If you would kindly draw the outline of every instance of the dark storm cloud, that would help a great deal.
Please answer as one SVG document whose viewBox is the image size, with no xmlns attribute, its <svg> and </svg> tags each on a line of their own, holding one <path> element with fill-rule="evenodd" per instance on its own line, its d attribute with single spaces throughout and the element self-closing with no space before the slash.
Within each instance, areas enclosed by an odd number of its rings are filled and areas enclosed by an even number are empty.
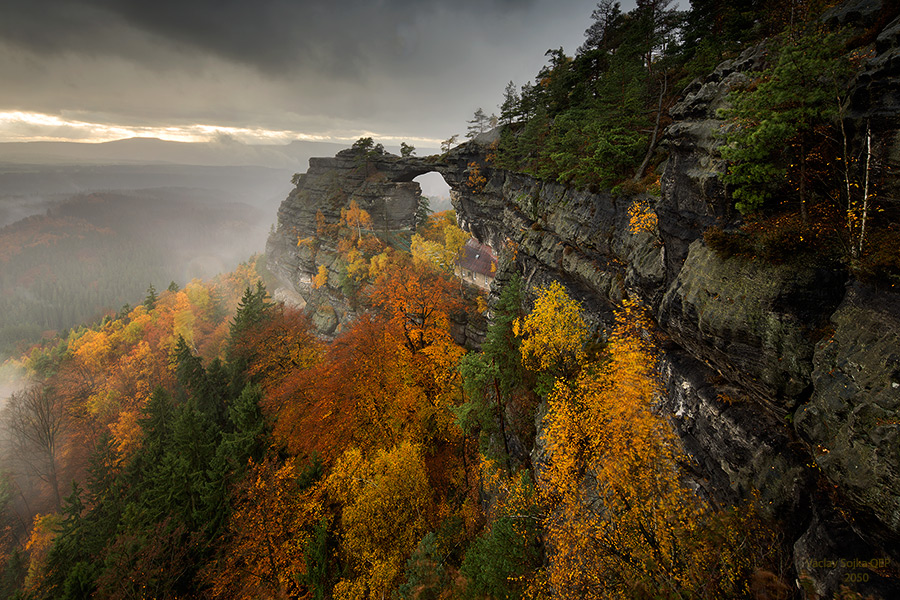
<svg viewBox="0 0 900 600">
<path fill-rule="evenodd" d="M 440 139 L 465 131 L 465 121 L 478 106 L 494 111 L 508 79 L 520 85 L 535 76 L 549 47 L 565 46 L 570 53 L 581 43 L 595 0 L 331 0 L 0 0 L 0 111 L 30 111 L 109 125 L 148 126 L 207 124 L 274 129 L 345 138 L 367 133 Z"/>
<path fill-rule="evenodd" d="M 333 2 L 293 0 L 5 0 L 0 27 L 0 37 L 38 53 L 75 52 L 128 54 L 134 49 L 121 28 L 126 25 L 135 31 L 149 33 L 227 59 L 251 65 L 270 73 L 311 65 L 335 75 L 356 76 L 359 70 L 379 60 L 407 60 L 414 65 L 418 46 L 403 30 L 420 26 L 433 27 L 435 36 L 441 35 L 436 19 L 467 21 L 469 26 L 511 17 L 534 6 L 534 0 L 456 0 L 449 15 L 440 13 L 447 3 L 421 0 L 344 0 Z"/>
</svg>

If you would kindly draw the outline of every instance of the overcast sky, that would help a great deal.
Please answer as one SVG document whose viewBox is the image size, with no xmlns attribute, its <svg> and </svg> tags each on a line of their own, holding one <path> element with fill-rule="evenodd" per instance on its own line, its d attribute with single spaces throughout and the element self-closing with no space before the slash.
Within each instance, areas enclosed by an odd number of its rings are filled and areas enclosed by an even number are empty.
<svg viewBox="0 0 900 600">
<path fill-rule="evenodd" d="M 205 0 L 0 0 L 0 142 L 45 139 L 114 139 L 138 135 L 187 140 L 227 135 L 249 142 L 279 142 L 297 138 L 345 141 L 369 134 L 388 144 L 409 140 L 423 145 L 465 132 L 465 122 L 478 107 L 495 113 L 504 87 L 511 78 L 518 86 L 531 79 L 545 62 L 544 51 L 562 46 L 569 55 L 582 43 L 596 0 Z"/>
</svg>

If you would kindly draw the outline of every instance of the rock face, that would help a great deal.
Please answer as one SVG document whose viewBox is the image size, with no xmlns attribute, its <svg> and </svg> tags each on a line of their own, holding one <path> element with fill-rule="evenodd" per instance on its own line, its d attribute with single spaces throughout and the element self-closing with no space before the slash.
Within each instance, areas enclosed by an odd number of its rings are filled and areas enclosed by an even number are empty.
<svg viewBox="0 0 900 600">
<path fill-rule="evenodd" d="M 859 143 L 867 127 L 871 127 L 874 143 L 884 164 L 885 171 L 896 173 L 900 167 L 900 17 L 895 3 L 884 2 L 885 5 L 892 5 L 894 11 L 888 12 L 885 6 L 880 13 L 896 17 L 885 26 L 875 40 L 875 55 L 863 65 L 856 77 L 848 111 L 851 121 L 850 133 Z M 888 176 L 882 187 L 880 195 L 883 207 L 893 221 L 900 220 L 900 178 Z"/>
<path fill-rule="evenodd" d="M 900 303 L 895 299 L 855 284 L 832 317 L 833 333 L 820 340 L 816 348 L 811 376 L 815 391 L 811 401 L 799 410 L 796 417 L 797 428 L 813 449 L 818 467 L 857 505 L 866 507 L 868 520 L 879 524 L 870 532 L 886 544 L 900 545 L 900 408 Z"/>
<path fill-rule="evenodd" d="M 701 235 L 708 226 L 735 218 L 718 175 L 724 167 L 717 153 L 723 122 L 715 117 L 731 89 L 749 83 L 748 72 L 762 68 L 766 48 L 757 47 L 719 66 L 709 77 L 692 83 L 671 112 L 675 120 L 664 136 L 669 158 L 662 171 L 660 195 L 621 196 L 580 191 L 493 168 L 487 160 L 490 138 L 477 139 L 436 160 L 379 156 L 360 166 L 362 157 L 344 151 L 333 159 L 316 159 L 279 211 L 278 227 L 268 242 L 269 266 L 293 293 L 310 299 L 309 279 L 321 263 L 331 268 L 326 248 L 313 253 L 296 244 L 299 237 L 314 235 L 316 212 L 334 221 L 352 197 L 371 213 L 381 228 L 409 228 L 418 191 L 411 178 L 428 171 L 439 171 L 451 187 L 460 225 L 502 253 L 498 283 L 520 272 L 530 290 L 556 279 L 585 307 L 591 323 L 602 331 L 623 295 L 637 295 L 651 311 L 670 340 L 661 362 L 667 393 L 662 405 L 694 460 L 696 482 L 712 498 L 735 502 L 755 490 L 785 525 L 788 546 L 793 545 L 796 574 L 808 576 L 821 598 L 833 595 L 847 573 L 870 573 L 870 587 L 856 586 L 861 591 L 900 598 L 895 568 L 892 580 L 851 565 L 878 558 L 896 566 L 900 560 L 900 299 L 895 292 L 871 289 L 849 279 L 842 267 L 797 260 L 778 265 L 740 258 L 722 259 L 705 246 Z M 866 121 L 886 134 L 877 150 L 886 163 L 900 165 L 900 56 L 897 52 L 900 21 L 893 21 L 878 38 L 877 54 L 864 65 L 854 87 L 850 126 L 857 144 Z M 333 315 L 321 315 L 322 322 L 337 329 L 350 313 L 335 299 Z M 630 210 L 656 214 L 656 227 L 632 228 Z M 473 189 L 468 180 L 474 162 L 487 182 Z M 887 172 L 881 190 L 897 190 L 900 179 Z M 887 197 L 888 210 L 882 218 L 900 220 L 889 208 L 897 201 Z"/>
<path fill-rule="evenodd" d="M 414 227 L 421 187 L 412 179 L 425 173 L 440 172 L 453 189 L 463 189 L 469 176 L 468 163 L 485 154 L 483 145 L 462 146 L 444 157 L 399 157 L 382 151 L 358 149 L 343 150 L 332 158 L 312 158 L 307 172 L 295 177 L 295 187 L 279 207 L 277 223 L 267 242 L 267 267 L 282 284 L 275 293 L 289 304 L 308 309 L 319 333 L 326 337 L 335 336 L 356 315 L 341 289 L 343 265 L 336 249 L 330 241 L 317 235 L 319 226 L 339 223 L 342 210 L 353 202 L 370 214 L 373 229 L 389 238 L 408 239 Z M 483 325 L 459 321 L 454 324 L 454 337 L 459 343 L 475 344 L 484 336 Z M 312 280 L 323 266 L 328 274 L 326 286 L 315 288 Z M 488 137 L 482 137 L 480 144 L 490 143 Z"/>
<path fill-rule="evenodd" d="M 308 172 L 295 178 L 296 187 L 280 205 L 276 227 L 267 242 L 267 266 L 284 286 L 278 293 L 290 303 L 302 307 L 311 304 L 313 321 L 318 331 L 327 336 L 335 334 L 355 314 L 339 290 L 340 266 L 336 249 L 317 239 L 317 230 L 321 223 L 333 224 L 340 221 L 342 209 L 355 202 L 372 216 L 374 230 L 390 232 L 410 232 L 414 226 L 420 188 L 413 178 L 432 169 L 388 154 L 345 149 L 333 158 L 311 158 Z M 327 269 L 329 285 L 315 290 L 312 282 L 321 265 Z"/>
<path fill-rule="evenodd" d="M 659 324 L 682 346 L 696 356 L 701 356 L 728 379 L 737 383 L 758 402 L 766 403 L 781 417 L 791 414 L 798 403 L 809 397 L 815 335 L 818 329 L 843 296 L 845 278 L 841 272 L 805 263 L 774 265 L 738 257 L 722 260 L 698 239 L 691 244 L 682 268 L 669 286 L 658 309 Z"/>
<path fill-rule="evenodd" d="M 731 203 L 726 200 L 725 189 L 717 175 L 725 169 L 725 162 L 719 157 L 717 149 L 723 142 L 719 136 L 724 123 L 716 117 L 717 110 L 726 106 L 726 97 L 733 90 L 749 83 L 748 72 L 762 70 L 765 58 L 765 47 L 747 49 L 740 57 L 720 64 L 707 78 L 695 80 L 685 89 L 683 99 L 669 111 L 675 122 L 667 129 L 663 144 L 670 155 L 661 178 L 661 186 L 666 192 L 655 207 L 667 250 L 667 275 L 671 280 L 680 269 L 691 243 L 699 237 L 705 229 L 721 218 L 730 216 L 732 212 Z"/>
</svg>

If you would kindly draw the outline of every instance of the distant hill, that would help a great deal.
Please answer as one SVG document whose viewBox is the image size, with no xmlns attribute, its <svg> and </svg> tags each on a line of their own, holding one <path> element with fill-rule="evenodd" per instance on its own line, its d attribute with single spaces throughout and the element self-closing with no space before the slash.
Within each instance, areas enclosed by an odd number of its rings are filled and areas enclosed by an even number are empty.
<svg viewBox="0 0 900 600">
<path fill-rule="evenodd" d="M 191 143 L 167 141 L 154 138 L 131 138 L 103 143 L 55 142 L 12 142 L 0 143 L 0 164 L 79 165 L 173 164 L 207 166 L 255 166 L 306 172 L 309 157 L 328 157 L 350 146 L 350 143 L 317 142 L 297 140 L 285 145 L 250 145 L 234 140 L 228 140 L 206 143 Z M 438 152 L 436 148 L 419 148 L 418 155 L 424 155 Z M 387 147 L 389 151 L 399 152 L 398 148 Z"/>
<path fill-rule="evenodd" d="M 44 332 L 61 330 L 96 319 L 106 311 L 119 309 L 123 304 L 139 304 L 151 283 L 160 291 L 173 281 L 182 286 L 193 277 L 206 278 L 229 270 L 262 249 L 271 221 L 271 210 L 228 199 L 207 190 L 176 188 L 157 188 L 152 190 L 94 193 L 74 197 L 46 211 L 0 228 L 0 359 L 20 342 L 35 342 Z"/>
<path fill-rule="evenodd" d="M 169 188 L 204 190 L 224 201 L 237 201 L 265 210 L 272 222 L 278 205 L 292 187 L 291 177 L 296 170 L 253 166 L 225 167 L 157 164 L 83 165 L 52 165 L 0 164 L 0 227 L 32 215 L 40 214 L 75 195 L 116 190 L 139 190 Z"/>
<path fill-rule="evenodd" d="M 310 156 L 330 156 L 350 145 L 322 142 L 296 141 L 286 145 L 249 145 L 234 141 L 206 143 L 192 143 L 165 141 L 154 138 L 131 138 L 103 143 L 54 142 L 14 142 L 0 143 L 0 163 L 29 164 L 74 164 L 81 165 L 170 164 L 212 166 L 258 166 L 306 171 Z"/>
<path fill-rule="evenodd" d="M 151 283 L 162 289 L 172 280 L 182 284 L 193 277 L 210 277 L 263 250 L 267 232 L 275 220 L 278 206 L 292 188 L 292 174 L 306 171 L 310 156 L 331 156 L 346 145 L 298 141 L 282 146 L 251 146 L 237 142 L 194 144 L 137 138 L 98 144 L 56 142 L 0 143 L 0 357 L 22 342 L 33 342 L 47 331 L 58 331 L 95 318 L 126 303 L 140 302 Z M 422 183 L 424 194 L 444 197 L 446 186 L 437 174 Z"/>
</svg>

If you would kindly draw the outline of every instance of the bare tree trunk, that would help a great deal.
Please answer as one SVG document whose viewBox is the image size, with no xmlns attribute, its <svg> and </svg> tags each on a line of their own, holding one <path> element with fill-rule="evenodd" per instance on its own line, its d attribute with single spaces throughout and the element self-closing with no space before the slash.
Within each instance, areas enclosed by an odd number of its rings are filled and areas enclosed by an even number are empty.
<svg viewBox="0 0 900 600">
<path fill-rule="evenodd" d="M 633 179 L 636 182 L 643 178 L 644 173 L 648 166 L 656 147 L 659 134 L 662 110 L 662 106 L 665 94 L 667 90 L 667 73 L 663 70 L 663 86 L 659 95 L 655 124 L 648 150 L 644 158 Z"/>
<path fill-rule="evenodd" d="M 871 150 L 871 128 L 870 123 L 867 123 L 866 146 L 866 160 L 863 195 L 862 202 L 862 214 L 857 256 L 862 256 L 866 232 L 868 206 L 871 160 L 872 151 Z"/>
<path fill-rule="evenodd" d="M 843 150 L 843 154 L 842 158 L 847 201 L 846 209 L 847 227 L 849 237 L 851 258 L 856 258 L 857 254 L 856 245 L 853 234 L 854 228 L 854 209 L 852 197 L 850 177 L 850 163 L 848 151 L 848 140 L 843 118 L 841 114 L 839 119 L 841 130 Z M 840 98 L 838 98 L 838 106 L 841 106 Z"/>
<path fill-rule="evenodd" d="M 506 435 L 504 413 L 501 401 L 501 395 L 498 381 L 495 375 L 493 379 L 497 403 L 500 431 L 503 441 L 506 458 L 506 465 L 508 473 L 512 473 L 509 447 Z M 495 359 L 492 364 L 495 370 L 496 368 Z"/>
<path fill-rule="evenodd" d="M 57 510 L 61 510 L 61 496 L 59 488 L 56 465 L 55 452 L 49 455 L 48 477 L 50 485 L 54 494 L 55 504 Z"/>
<path fill-rule="evenodd" d="M 800 164 L 800 176 L 799 189 L 800 199 L 801 221 L 804 227 L 808 224 L 808 212 L 806 200 L 805 182 L 806 176 L 806 165 L 805 148 L 803 143 L 801 143 L 799 160 Z"/>
</svg>

